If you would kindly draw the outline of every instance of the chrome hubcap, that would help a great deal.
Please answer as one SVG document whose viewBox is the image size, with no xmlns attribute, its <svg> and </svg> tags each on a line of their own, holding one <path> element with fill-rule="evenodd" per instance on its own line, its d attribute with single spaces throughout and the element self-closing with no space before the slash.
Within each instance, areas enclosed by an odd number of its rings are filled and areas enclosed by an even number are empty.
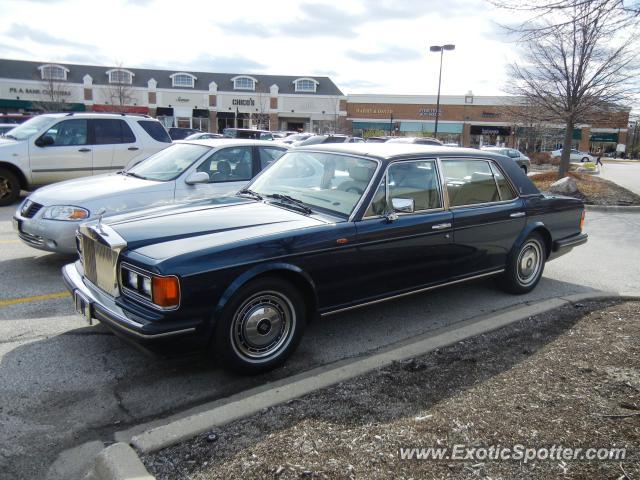
<svg viewBox="0 0 640 480">
<path fill-rule="evenodd" d="M 541 268 L 542 250 L 538 242 L 532 240 L 526 243 L 521 250 L 518 260 L 518 280 L 523 285 L 530 285 L 537 277 Z"/>
<path fill-rule="evenodd" d="M 237 353 L 249 359 L 259 360 L 272 355 L 288 345 L 295 323 L 295 315 L 293 307 L 288 299 L 276 292 L 262 292 L 253 296 L 243 303 L 237 311 L 233 321 L 232 338 L 232 344 Z"/>
</svg>

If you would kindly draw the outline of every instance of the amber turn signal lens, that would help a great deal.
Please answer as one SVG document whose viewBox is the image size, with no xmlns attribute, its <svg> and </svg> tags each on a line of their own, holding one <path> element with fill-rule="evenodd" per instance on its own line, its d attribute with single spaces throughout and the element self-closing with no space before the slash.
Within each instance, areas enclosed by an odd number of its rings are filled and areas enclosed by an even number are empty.
<svg viewBox="0 0 640 480">
<path fill-rule="evenodd" d="M 162 307 L 173 307 L 179 305 L 180 297 L 180 291 L 178 278 L 173 276 L 167 277 L 154 277 L 152 279 L 152 289 L 153 303 Z"/>
<path fill-rule="evenodd" d="M 584 227 L 585 217 L 585 210 L 583 209 L 580 222 L 580 230 L 582 231 Z"/>
</svg>

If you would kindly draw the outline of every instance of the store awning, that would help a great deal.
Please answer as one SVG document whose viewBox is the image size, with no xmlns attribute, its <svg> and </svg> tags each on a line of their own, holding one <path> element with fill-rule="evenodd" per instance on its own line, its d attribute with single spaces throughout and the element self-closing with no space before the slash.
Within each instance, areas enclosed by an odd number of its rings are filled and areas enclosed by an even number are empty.
<svg viewBox="0 0 640 480">
<path fill-rule="evenodd" d="M 435 132 L 435 122 L 401 122 L 400 127 L 400 132 L 422 132 L 431 133 Z M 438 133 L 462 134 L 463 130 L 463 123 L 444 123 L 438 122 Z"/>
<path fill-rule="evenodd" d="M 11 99 L 0 99 L 0 108 L 12 109 L 16 109 L 46 111 L 78 111 L 76 112 L 85 111 L 85 105 L 82 103 L 55 103 L 43 101 L 35 101 Z"/>
<path fill-rule="evenodd" d="M 373 130 L 383 130 L 387 131 L 394 127 L 390 121 L 386 122 L 378 122 L 356 121 L 352 121 L 352 129 Z"/>
</svg>

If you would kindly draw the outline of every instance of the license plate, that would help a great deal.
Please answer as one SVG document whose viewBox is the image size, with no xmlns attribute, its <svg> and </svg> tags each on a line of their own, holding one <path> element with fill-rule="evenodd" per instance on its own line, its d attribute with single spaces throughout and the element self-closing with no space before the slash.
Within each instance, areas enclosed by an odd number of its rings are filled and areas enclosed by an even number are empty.
<svg viewBox="0 0 640 480">
<path fill-rule="evenodd" d="M 91 303 L 88 298 L 77 290 L 74 292 L 74 296 L 75 308 L 78 314 L 80 314 L 86 320 L 89 325 L 92 325 L 92 307 Z"/>
<path fill-rule="evenodd" d="M 13 227 L 15 231 L 20 232 L 21 230 L 21 221 L 15 218 L 13 218 Z"/>
</svg>

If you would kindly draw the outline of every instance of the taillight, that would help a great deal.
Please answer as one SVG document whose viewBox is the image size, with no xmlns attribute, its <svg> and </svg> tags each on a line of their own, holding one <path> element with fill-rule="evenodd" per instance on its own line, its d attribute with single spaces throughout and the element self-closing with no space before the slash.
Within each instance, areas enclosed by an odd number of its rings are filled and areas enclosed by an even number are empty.
<svg viewBox="0 0 640 480">
<path fill-rule="evenodd" d="M 585 217 L 585 210 L 583 209 L 582 211 L 580 223 L 580 230 L 582 231 L 584 227 Z"/>
</svg>

